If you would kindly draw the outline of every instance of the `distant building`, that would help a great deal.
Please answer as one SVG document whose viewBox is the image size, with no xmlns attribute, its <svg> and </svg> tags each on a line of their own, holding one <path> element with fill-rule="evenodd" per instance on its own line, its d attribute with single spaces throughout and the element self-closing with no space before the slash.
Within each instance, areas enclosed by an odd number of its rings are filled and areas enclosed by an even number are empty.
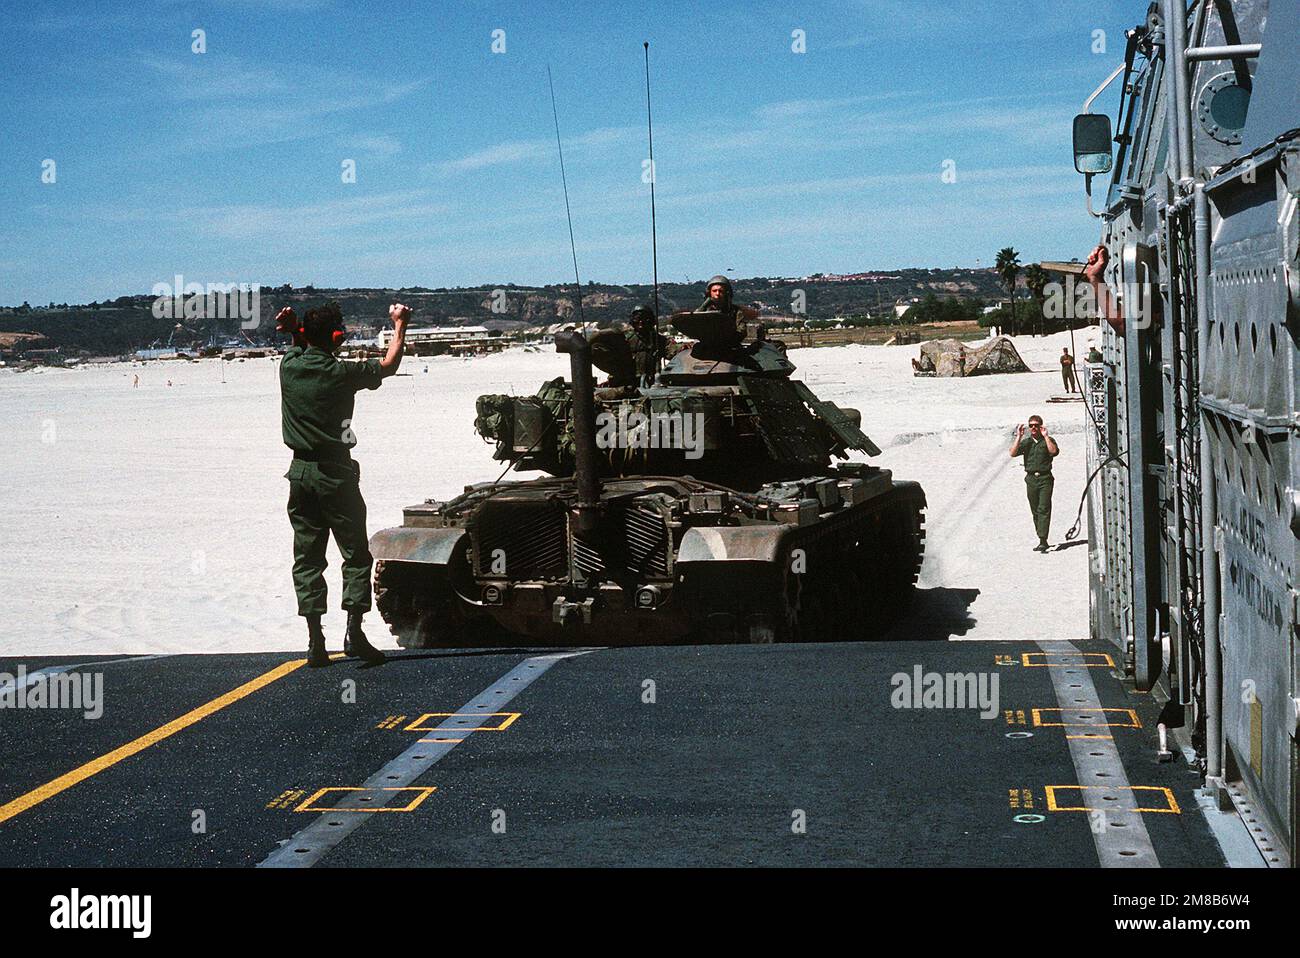
<svg viewBox="0 0 1300 958">
<path fill-rule="evenodd" d="M 407 347 L 432 343 L 443 343 L 448 344 L 465 342 L 470 343 L 488 338 L 490 332 L 483 326 L 459 326 L 457 327 L 434 327 L 408 328 L 406 334 Z M 392 340 L 393 331 L 390 327 L 380 332 L 378 336 L 378 345 L 385 349 Z"/>
<path fill-rule="evenodd" d="M 156 347 L 154 348 L 139 349 L 134 352 L 134 357 L 139 360 L 178 359 L 181 352 L 176 348 L 172 347 Z"/>
<path fill-rule="evenodd" d="M 48 348 L 46 349 L 30 349 L 25 351 L 21 358 L 25 361 L 45 365 L 63 365 L 66 359 L 58 348 Z"/>
<path fill-rule="evenodd" d="M 911 307 L 920 303 L 921 299 L 914 297 L 908 300 L 897 302 L 894 307 L 895 318 L 902 319 Z"/>
<path fill-rule="evenodd" d="M 45 336 L 37 333 L 27 332 L 0 332 L 0 358 L 7 359 L 18 359 L 29 353 L 47 349 L 48 341 Z"/>
<path fill-rule="evenodd" d="M 454 327 L 437 327 L 407 328 L 405 352 L 412 355 L 440 355 L 448 353 L 459 353 L 491 351 L 503 348 L 505 341 L 499 334 L 495 336 L 485 326 L 458 326 Z M 377 344 L 380 349 L 386 349 L 392 340 L 393 332 L 391 328 L 380 332 L 377 338 Z"/>
</svg>

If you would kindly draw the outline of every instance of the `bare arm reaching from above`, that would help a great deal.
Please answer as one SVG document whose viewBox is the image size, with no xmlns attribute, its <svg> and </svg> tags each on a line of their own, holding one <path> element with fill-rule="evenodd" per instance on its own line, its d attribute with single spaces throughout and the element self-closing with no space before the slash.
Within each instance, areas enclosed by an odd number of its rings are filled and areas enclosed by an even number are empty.
<svg viewBox="0 0 1300 958">
<path fill-rule="evenodd" d="M 1093 288 L 1094 298 L 1098 318 L 1103 319 L 1109 323 L 1116 332 L 1122 335 L 1124 330 L 1124 321 L 1123 312 L 1119 304 L 1114 301 L 1109 288 L 1104 280 L 1104 271 L 1108 263 L 1108 253 L 1104 245 L 1099 244 L 1090 255 L 1084 270 L 1084 276 Z"/>
<path fill-rule="evenodd" d="M 386 378 L 396 373 L 400 365 L 403 353 L 407 324 L 412 312 L 411 308 L 402 304 L 394 304 L 390 306 L 389 315 L 394 327 L 394 335 L 389 345 L 386 355 L 380 362 L 381 374 Z"/>
</svg>

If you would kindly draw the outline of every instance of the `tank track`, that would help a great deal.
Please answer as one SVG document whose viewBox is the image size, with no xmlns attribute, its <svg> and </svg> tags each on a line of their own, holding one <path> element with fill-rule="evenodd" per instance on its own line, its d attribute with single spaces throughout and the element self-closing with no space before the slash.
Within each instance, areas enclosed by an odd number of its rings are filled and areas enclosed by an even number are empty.
<svg viewBox="0 0 1300 958">
<path fill-rule="evenodd" d="M 802 548 L 806 557 L 805 571 L 798 572 L 792 556 L 787 560 L 782 593 L 768 621 L 752 621 L 739 627 L 730 640 L 753 643 L 862 641 L 878 638 L 894 624 L 912 601 L 924 558 L 924 497 L 918 486 L 903 484 L 868 504 L 851 522 L 828 522 L 808 527 L 789 541 L 789 552 Z"/>
<path fill-rule="evenodd" d="M 471 616 L 460 598 L 446 582 L 437 580 L 427 566 L 407 562 L 378 560 L 374 566 L 374 606 L 403 648 L 461 647 L 496 644 L 501 635 L 490 620 Z"/>
</svg>

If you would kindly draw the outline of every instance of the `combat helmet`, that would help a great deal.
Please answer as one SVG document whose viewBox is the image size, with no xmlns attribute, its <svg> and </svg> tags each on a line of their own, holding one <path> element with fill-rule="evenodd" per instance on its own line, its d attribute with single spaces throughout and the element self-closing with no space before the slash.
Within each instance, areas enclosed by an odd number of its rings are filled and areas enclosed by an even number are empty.
<svg viewBox="0 0 1300 958">
<path fill-rule="evenodd" d="M 714 285 L 718 285 L 722 286 L 723 290 L 721 301 L 723 308 L 729 308 L 733 301 L 734 291 L 730 278 L 720 274 L 712 277 L 706 284 L 706 302 L 711 302 L 711 298 L 707 295 Z"/>
<path fill-rule="evenodd" d="M 657 318 L 654 311 L 651 307 L 644 305 L 638 305 L 631 310 L 630 321 L 633 326 L 657 324 Z"/>
</svg>

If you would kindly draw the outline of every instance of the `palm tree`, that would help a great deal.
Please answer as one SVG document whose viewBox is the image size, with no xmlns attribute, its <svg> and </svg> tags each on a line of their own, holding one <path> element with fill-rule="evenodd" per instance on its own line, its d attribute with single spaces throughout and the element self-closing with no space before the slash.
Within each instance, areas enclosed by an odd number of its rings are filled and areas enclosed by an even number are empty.
<svg viewBox="0 0 1300 958">
<path fill-rule="evenodd" d="M 1015 292 L 1017 281 L 1021 271 L 1021 266 L 1018 256 L 1018 252 L 1011 247 L 1007 247 L 1000 250 L 997 254 L 995 268 L 1004 286 L 1009 292 L 1010 302 L 1012 334 L 1016 334 Z"/>
<path fill-rule="evenodd" d="M 1030 291 L 1038 307 L 1039 327 L 1039 334 L 1045 334 L 1044 322 L 1045 294 L 1045 288 L 1049 281 L 1049 275 L 1040 264 L 1036 263 L 1026 267 L 1024 273 L 1026 285 Z"/>
</svg>

